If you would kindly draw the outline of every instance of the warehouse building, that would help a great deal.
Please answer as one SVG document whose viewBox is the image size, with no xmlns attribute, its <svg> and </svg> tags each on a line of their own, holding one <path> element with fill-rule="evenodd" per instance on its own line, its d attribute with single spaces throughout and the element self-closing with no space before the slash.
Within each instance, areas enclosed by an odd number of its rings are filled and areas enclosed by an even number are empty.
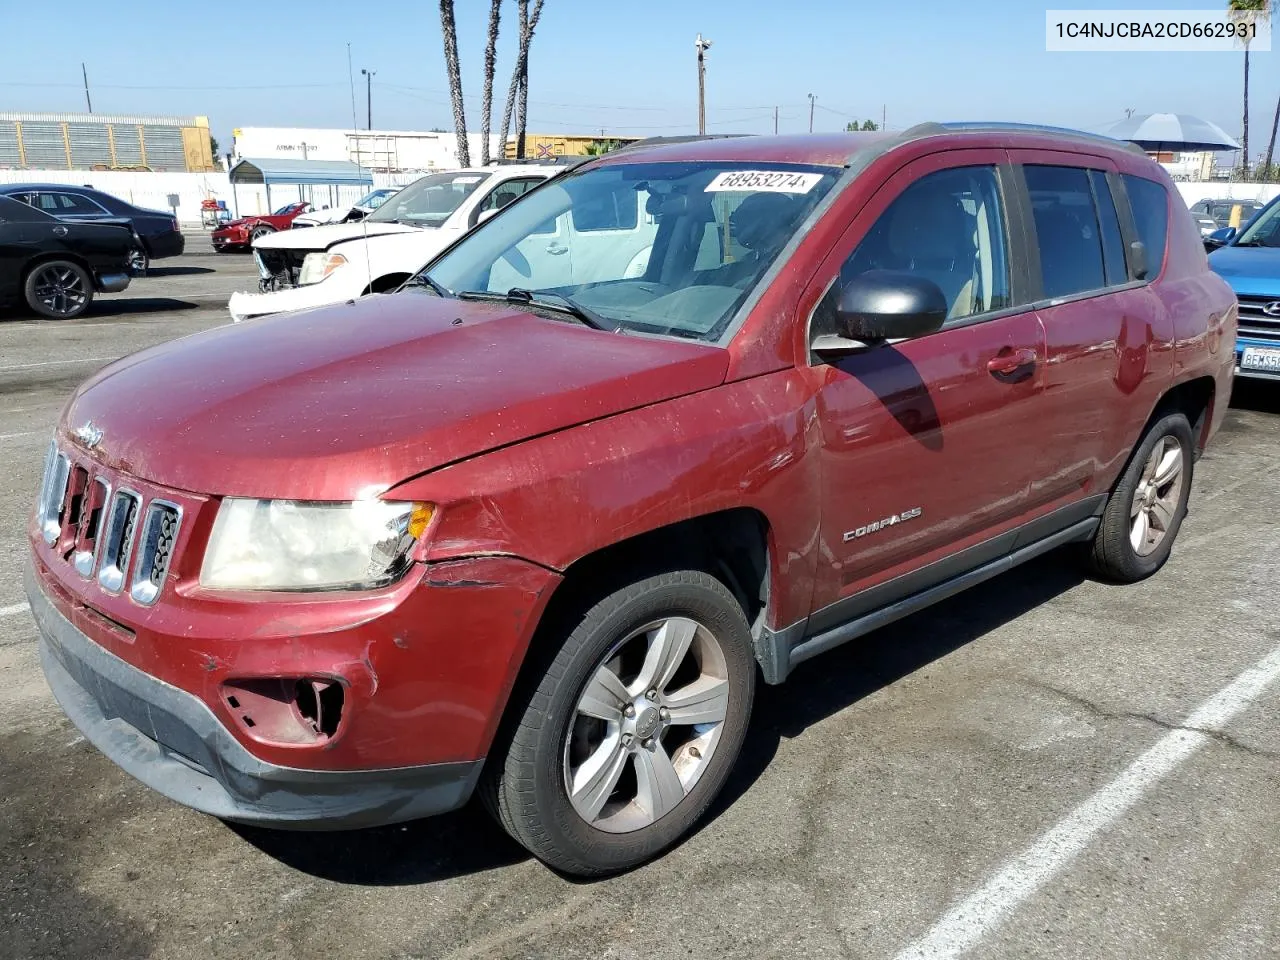
<svg viewBox="0 0 1280 960">
<path fill-rule="evenodd" d="M 0 112 L 0 169 L 189 172 L 205 172 L 218 169 L 212 156 L 208 119 L 204 117 L 145 117 L 87 114 L 61 114 Z"/>
</svg>

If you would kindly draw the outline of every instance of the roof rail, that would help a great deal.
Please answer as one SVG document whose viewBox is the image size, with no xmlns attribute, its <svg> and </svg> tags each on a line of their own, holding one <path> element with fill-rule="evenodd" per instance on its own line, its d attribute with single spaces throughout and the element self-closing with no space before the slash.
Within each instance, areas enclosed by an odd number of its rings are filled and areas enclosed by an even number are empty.
<svg viewBox="0 0 1280 960">
<path fill-rule="evenodd" d="M 904 132 L 903 139 L 909 139 L 953 133 L 976 132 L 1016 132 L 1035 133 L 1122 148 L 1145 156 L 1146 151 L 1136 144 L 1100 134 L 1069 128 L 1027 123 L 1005 122 L 962 121 L 958 122 L 925 122 L 912 127 Z"/>
</svg>

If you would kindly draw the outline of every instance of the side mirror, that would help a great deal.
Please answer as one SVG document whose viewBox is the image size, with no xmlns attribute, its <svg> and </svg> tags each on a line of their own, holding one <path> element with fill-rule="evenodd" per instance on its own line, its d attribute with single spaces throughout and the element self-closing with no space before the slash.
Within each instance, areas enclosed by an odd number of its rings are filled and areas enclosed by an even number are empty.
<svg viewBox="0 0 1280 960">
<path fill-rule="evenodd" d="M 1136 240 L 1129 243 L 1129 262 L 1132 275 L 1136 280 L 1143 280 L 1147 279 L 1149 271 L 1145 246 L 1141 241 Z"/>
<path fill-rule="evenodd" d="M 858 276 L 841 289 L 836 309 L 838 334 L 816 337 L 813 346 L 814 353 L 846 353 L 885 341 L 911 338 L 939 330 L 946 318 L 948 307 L 943 291 L 932 281 L 911 273 L 873 269 Z"/>
<path fill-rule="evenodd" d="M 1223 246 L 1231 242 L 1237 234 L 1237 229 L 1234 227 L 1226 227 L 1214 231 L 1203 238 L 1203 242 L 1207 252 Z"/>
<path fill-rule="evenodd" d="M 498 208 L 490 208 L 479 213 L 476 218 L 476 224 L 478 225 L 486 221 L 491 218 L 499 212 L 500 212 Z"/>
</svg>

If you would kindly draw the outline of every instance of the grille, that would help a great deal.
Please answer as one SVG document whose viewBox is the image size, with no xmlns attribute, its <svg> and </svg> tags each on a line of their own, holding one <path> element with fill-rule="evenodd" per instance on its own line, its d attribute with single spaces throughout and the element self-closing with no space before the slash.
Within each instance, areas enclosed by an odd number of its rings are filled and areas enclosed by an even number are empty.
<svg viewBox="0 0 1280 960">
<path fill-rule="evenodd" d="M 94 578 L 103 590 L 117 594 L 127 588 L 130 598 L 143 605 L 152 605 L 160 595 L 173 558 L 174 547 L 182 519 L 182 507 L 159 497 L 146 501 L 138 491 L 122 486 L 114 491 L 110 478 L 94 472 L 93 466 L 75 463 L 54 444 L 49 447 L 37 510 L 37 524 L 43 539 L 86 580 Z"/>
<path fill-rule="evenodd" d="M 1280 304 L 1280 297 L 1260 297 L 1242 296 L 1238 298 L 1239 304 L 1239 334 L 1257 338 L 1280 341 L 1280 315 L 1270 316 L 1264 310 L 1271 304 Z M 1275 309 L 1280 310 L 1280 305 Z"/>
</svg>

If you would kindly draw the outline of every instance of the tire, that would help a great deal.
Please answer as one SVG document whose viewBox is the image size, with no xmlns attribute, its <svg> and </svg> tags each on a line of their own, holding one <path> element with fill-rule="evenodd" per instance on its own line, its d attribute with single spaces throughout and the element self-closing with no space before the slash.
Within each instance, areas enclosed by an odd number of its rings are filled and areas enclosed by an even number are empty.
<svg viewBox="0 0 1280 960">
<path fill-rule="evenodd" d="M 1095 575 L 1114 582 L 1133 583 L 1150 576 L 1166 563 L 1186 512 L 1192 480 L 1194 443 L 1191 427 L 1183 412 L 1165 414 L 1147 429 L 1114 489 L 1086 557 L 1087 564 Z"/>
<path fill-rule="evenodd" d="M 533 690 L 511 704 L 510 727 L 491 752 L 481 790 L 486 804 L 511 836 L 547 865 L 572 875 L 600 876 L 624 871 L 647 861 L 680 840 L 701 817 L 722 788 L 742 747 L 754 692 L 755 672 L 749 629 L 741 607 L 721 582 L 700 571 L 679 571 L 642 579 L 603 598 L 571 625 L 546 669 L 532 679 Z M 604 783 L 604 789 L 583 789 L 570 799 L 570 778 L 581 786 Z M 606 671 L 619 685 L 600 682 Z M 593 716 L 579 710 L 588 703 Z"/>
<path fill-rule="evenodd" d="M 251 247 L 255 241 L 272 233 L 276 232 L 271 226 L 262 225 L 257 227 L 251 232 L 250 237 L 249 246 Z"/>
<path fill-rule="evenodd" d="M 129 263 L 130 269 L 134 276 L 145 276 L 149 268 L 150 260 L 145 248 L 140 247 L 136 247 L 131 250 L 129 257 Z"/>
<path fill-rule="evenodd" d="M 94 293 L 93 282 L 88 272 L 78 264 L 70 261 L 55 260 L 40 263 L 31 269 L 25 279 L 23 288 L 25 300 L 30 308 L 44 318 L 56 320 L 74 319 L 84 313 L 93 300 Z"/>
</svg>

